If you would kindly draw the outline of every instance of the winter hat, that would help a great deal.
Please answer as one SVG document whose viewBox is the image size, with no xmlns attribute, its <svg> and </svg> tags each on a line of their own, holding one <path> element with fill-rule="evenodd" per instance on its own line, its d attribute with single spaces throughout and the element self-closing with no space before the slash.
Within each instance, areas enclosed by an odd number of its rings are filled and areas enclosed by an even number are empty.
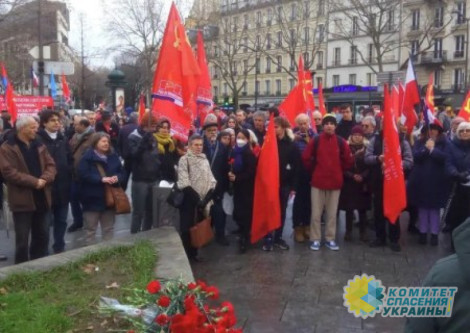
<svg viewBox="0 0 470 333">
<path fill-rule="evenodd" d="M 444 133 L 442 132 L 444 131 L 442 123 L 437 119 L 435 119 L 433 123 L 429 124 L 429 128 L 432 129 L 434 129 L 438 130 L 440 133 Z"/>
<path fill-rule="evenodd" d="M 358 134 L 362 136 L 364 136 L 364 133 L 362 127 L 359 125 L 357 125 L 353 127 L 351 131 L 351 135 Z"/>
<path fill-rule="evenodd" d="M 211 127 L 218 127 L 217 115 L 211 113 L 207 115 L 204 121 L 203 128 L 203 130 L 205 130 Z"/>
<path fill-rule="evenodd" d="M 322 122 L 322 126 L 323 126 L 327 123 L 332 123 L 336 126 L 337 125 L 337 121 L 335 115 L 328 113 L 323 117 Z"/>
</svg>

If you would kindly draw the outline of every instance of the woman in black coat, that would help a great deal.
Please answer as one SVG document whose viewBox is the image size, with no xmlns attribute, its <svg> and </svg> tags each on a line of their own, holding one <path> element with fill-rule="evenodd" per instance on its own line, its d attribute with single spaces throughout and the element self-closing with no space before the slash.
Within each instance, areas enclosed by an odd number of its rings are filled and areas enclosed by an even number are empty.
<svg viewBox="0 0 470 333">
<path fill-rule="evenodd" d="M 229 179 L 233 184 L 234 195 L 233 193 L 234 206 L 233 217 L 240 229 L 240 238 L 239 245 L 241 254 L 246 252 L 247 244 L 249 240 L 250 236 L 252 217 L 254 194 L 254 183 L 256 172 L 256 158 L 251 149 L 251 145 L 249 143 L 250 135 L 247 129 L 241 129 L 237 135 L 236 144 L 231 154 L 231 170 L 229 173 Z"/>
<path fill-rule="evenodd" d="M 348 142 L 351 152 L 354 157 L 354 164 L 352 168 L 344 172 L 344 183 L 341 192 L 339 202 L 338 209 L 346 211 L 346 233 L 344 239 L 348 241 L 352 240 L 352 231 L 353 227 L 354 210 L 358 210 L 359 217 L 360 235 L 361 241 L 367 241 L 366 223 L 366 211 L 370 209 L 371 201 L 371 194 L 368 185 L 368 179 L 370 171 L 364 162 L 365 150 L 366 144 L 363 131 L 361 126 L 355 126 L 352 130 Z"/>
</svg>

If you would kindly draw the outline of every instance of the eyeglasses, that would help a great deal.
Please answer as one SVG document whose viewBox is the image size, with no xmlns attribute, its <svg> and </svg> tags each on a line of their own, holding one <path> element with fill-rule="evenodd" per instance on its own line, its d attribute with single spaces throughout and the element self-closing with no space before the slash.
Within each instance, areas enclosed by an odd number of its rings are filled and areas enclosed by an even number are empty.
<svg viewBox="0 0 470 333">
<path fill-rule="evenodd" d="M 364 128 L 369 128 L 369 125 L 361 125 L 363 129 Z"/>
<path fill-rule="evenodd" d="M 459 130 L 459 133 L 470 133 L 470 129 L 461 129 L 463 130 Z"/>
<path fill-rule="evenodd" d="M 314 118 L 315 121 L 321 121 L 321 118 Z"/>
</svg>

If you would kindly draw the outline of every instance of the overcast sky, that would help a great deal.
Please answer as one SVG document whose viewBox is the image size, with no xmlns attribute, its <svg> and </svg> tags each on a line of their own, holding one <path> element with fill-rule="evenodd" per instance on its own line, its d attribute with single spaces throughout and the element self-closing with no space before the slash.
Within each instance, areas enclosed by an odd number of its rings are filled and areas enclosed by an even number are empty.
<svg viewBox="0 0 470 333">
<path fill-rule="evenodd" d="M 103 8 L 102 1 L 98 0 L 66 0 L 70 13 L 70 30 L 69 35 L 70 45 L 80 54 L 81 45 L 80 40 L 80 14 L 83 13 L 84 17 L 84 44 L 85 56 L 87 56 L 88 63 L 93 66 L 105 66 L 110 67 L 115 66 L 111 55 L 106 54 L 105 47 L 109 42 L 109 38 L 104 29 L 107 9 Z M 190 7 L 193 0 L 182 0 L 185 5 L 184 13 L 180 13 L 183 17 L 187 16 Z M 173 0 L 162 0 L 170 6 Z"/>
</svg>

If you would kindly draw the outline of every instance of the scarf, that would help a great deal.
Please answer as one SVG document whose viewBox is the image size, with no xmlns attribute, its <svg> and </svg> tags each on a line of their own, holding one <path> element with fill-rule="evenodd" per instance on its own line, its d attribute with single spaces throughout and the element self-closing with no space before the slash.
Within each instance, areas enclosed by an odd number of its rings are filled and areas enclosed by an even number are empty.
<svg viewBox="0 0 470 333">
<path fill-rule="evenodd" d="M 101 160 L 105 162 L 106 162 L 108 157 L 107 156 L 106 154 L 103 154 L 99 152 L 95 149 L 94 152 L 97 157 Z"/>
<path fill-rule="evenodd" d="M 249 142 L 248 144 L 243 147 L 234 146 L 236 147 L 234 147 L 232 152 L 234 160 L 233 167 L 233 171 L 234 173 L 238 173 L 242 171 L 243 169 L 243 154 L 246 149 L 248 149 Z"/>
<path fill-rule="evenodd" d="M 158 145 L 158 152 L 161 154 L 165 154 L 165 146 L 167 146 L 167 144 L 169 148 L 169 152 L 173 152 L 175 151 L 175 147 L 174 142 L 170 134 L 162 135 L 164 134 L 155 133 L 154 136 L 157 141 Z"/>
<path fill-rule="evenodd" d="M 77 135 L 77 142 L 80 142 L 84 136 L 88 134 L 93 131 L 93 129 L 90 125 L 89 127 L 87 127 L 83 133 L 76 133 Z"/>
</svg>

